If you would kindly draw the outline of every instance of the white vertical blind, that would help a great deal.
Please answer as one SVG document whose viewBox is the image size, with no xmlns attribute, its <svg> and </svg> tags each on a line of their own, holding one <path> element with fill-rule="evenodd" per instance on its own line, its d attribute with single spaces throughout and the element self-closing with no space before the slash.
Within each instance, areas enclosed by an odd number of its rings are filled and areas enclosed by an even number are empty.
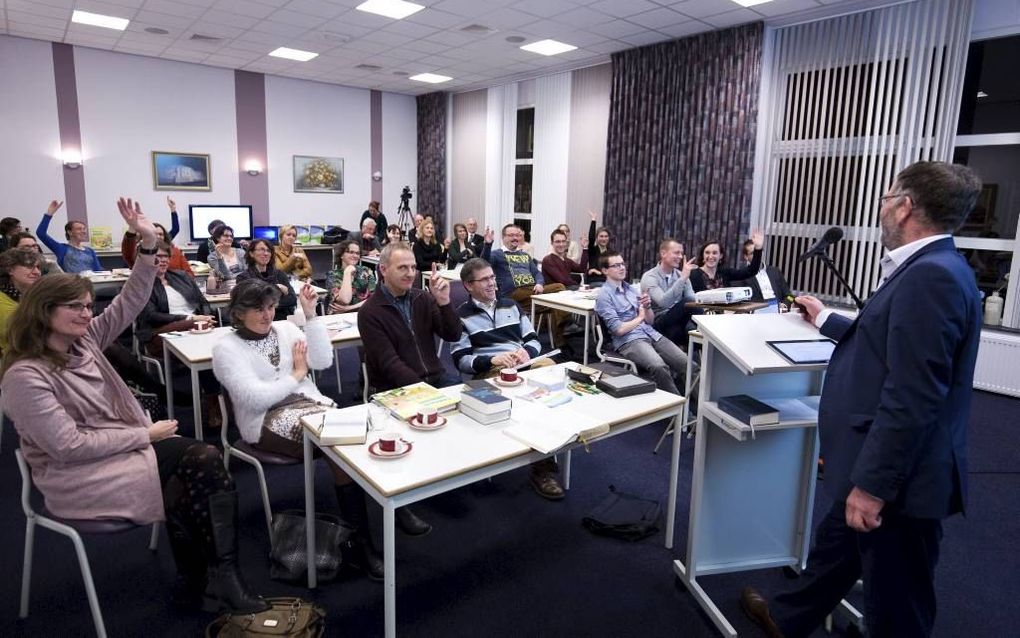
<svg viewBox="0 0 1020 638">
<path fill-rule="evenodd" d="M 567 190 L 570 141 L 571 97 L 571 72 L 541 77 L 535 80 L 535 137 L 533 187 L 531 226 L 531 241 L 536 259 L 541 259 L 549 250 L 549 237 L 554 228 L 566 220 Z"/>
<path fill-rule="evenodd" d="M 514 156 L 515 152 L 517 95 L 517 83 L 488 88 L 486 120 L 486 175 L 485 216 L 484 225 L 497 230 L 502 226 L 513 221 Z"/>
<path fill-rule="evenodd" d="M 865 299 L 878 283 L 881 250 L 877 200 L 899 170 L 918 160 L 951 160 L 967 52 L 972 0 L 932 0 L 914 2 L 774 30 L 766 50 L 766 65 L 760 139 L 765 143 L 759 219 L 765 220 L 770 262 L 784 271 L 793 289 L 811 291 L 829 300 L 851 301 L 819 261 L 797 264 L 795 259 L 831 226 L 842 227 L 846 235 L 830 254 L 857 294 Z"/>
<path fill-rule="evenodd" d="M 490 142 L 487 138 L 487 91 L 479 90 L 453 95 L 451 113 L 452 123 L 449 129 L 452 150 L 450 180 L 451 195 L 449 201 L 449 216 L 451 223 L 460 222 L 473 216 L 483 228 L 486 197 L 486 156 Z"/>
</svg>

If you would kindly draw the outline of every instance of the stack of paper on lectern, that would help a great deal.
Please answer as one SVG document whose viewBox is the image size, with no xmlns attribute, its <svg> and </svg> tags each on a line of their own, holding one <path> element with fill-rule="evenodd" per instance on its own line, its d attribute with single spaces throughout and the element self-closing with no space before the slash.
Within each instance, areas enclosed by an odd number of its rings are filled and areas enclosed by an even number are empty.
<svg viewBox="0 0 1020 638">
<path fill-rule="evenodd" d="M 515 404 L 513 424 L 503 430 L 505 434 L 541 453 L 547 454 L 576 441 L 586 441 L 609 432 L 609 422 L 596 417 L 567 409 L 563 407 L 547 408 L 541 405 L 521 402 Z"/>
</svg>

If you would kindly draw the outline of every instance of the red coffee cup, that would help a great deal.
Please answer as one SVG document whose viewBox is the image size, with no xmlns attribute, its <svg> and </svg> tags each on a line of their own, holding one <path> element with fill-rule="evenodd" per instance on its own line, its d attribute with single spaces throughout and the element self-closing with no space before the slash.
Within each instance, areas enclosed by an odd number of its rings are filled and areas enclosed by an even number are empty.
<svg viewBox="0 0 1020 638">
<path fill-rule="evenodd" d="M 195 329 L 199 331 L 205 331 L 209 325 L 208 321 L 203 320 L 195 322 Z"/>
<path fill-rule="evenodd" d="M 433 408 L 422 408 L 417 412 L 418 423 L 425 425 L 434 425 L 438 420 L 438 412 Z"/>
<path fill-rule="evenodd" d="M 516 368 L 504 368 L 500 370 L 500 380 L 506 383 L 516 382 L 518 378 Z"/>
<path fill-rule="evenodd" d="M 379 435 L 379 450 L 385 452 L 395 452 L 397 448 L 397 442 L 399 435 L 394 432 L 384 432 Z"/>
</svg>

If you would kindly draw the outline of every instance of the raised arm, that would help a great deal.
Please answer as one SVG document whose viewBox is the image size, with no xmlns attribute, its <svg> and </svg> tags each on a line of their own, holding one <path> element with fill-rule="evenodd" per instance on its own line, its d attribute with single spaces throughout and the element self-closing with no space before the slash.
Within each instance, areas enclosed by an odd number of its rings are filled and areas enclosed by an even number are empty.
<svg viewBox="0 0 1020 638">
<path fill-rule="evenodd" d="M 37 236 L 56 256 L 59 264 L 63 265 L 63 258 L 66 251 L 66 244 L 56 240 L 49 235 L 48 230 L 53 214 L 61 207 L 63 203 L 56 200 L 52 200 L 37 227 L 36 232 Z"/>
<path fill-rule="evenodd" d="M 167 240 L 168 242 L 172 242 L 174 238 L 178 235 L 180 228 L 179 217 L 176 208 L 176 204 L 174 200 L 168 196 L 167 201 L 170 210 L 171 220 L 171 226 Z"/>
</svg>

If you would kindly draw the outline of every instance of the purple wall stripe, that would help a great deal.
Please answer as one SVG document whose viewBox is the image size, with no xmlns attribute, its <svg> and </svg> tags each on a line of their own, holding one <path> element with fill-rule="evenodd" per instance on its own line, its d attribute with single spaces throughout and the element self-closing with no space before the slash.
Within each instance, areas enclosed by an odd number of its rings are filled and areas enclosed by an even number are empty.
<svg viewBox="0 0 1020 638">
<path fill-rule="evenodd" d="M 382 136 L 382 92 L 373 89 L 370 93 L 370 109 L 371 173 L 382 172 L 383 153 Z M 372 182 L 372 200 L 382 202 L 383 188 L 383 180 L 376 181 L 373 177 Z"/>
<path fill-rule="evenodd" d="M 62 150 L 82 150 L 75 71 L 73 46 L 54 42 L 52 46 L 60 144 Z M 65 209 L 68 220 L 80 220 L 88 224 L 84 174 L 86 161 L 82 166 L 74 169 L 63 167 Z"/>
<path fill-rule="evenodd" d="M 263 74 L 236 70 L 235 75 L 235 95 L 240 203 L 253 205 L 253 220 L 255 225 L 269 225 L 269 202 L 265 78 Z M 249 161 L 256 161 L 262 166 L 262 172 L 258 175 L 249 175 L 245 167 Z"/>
</svg>

